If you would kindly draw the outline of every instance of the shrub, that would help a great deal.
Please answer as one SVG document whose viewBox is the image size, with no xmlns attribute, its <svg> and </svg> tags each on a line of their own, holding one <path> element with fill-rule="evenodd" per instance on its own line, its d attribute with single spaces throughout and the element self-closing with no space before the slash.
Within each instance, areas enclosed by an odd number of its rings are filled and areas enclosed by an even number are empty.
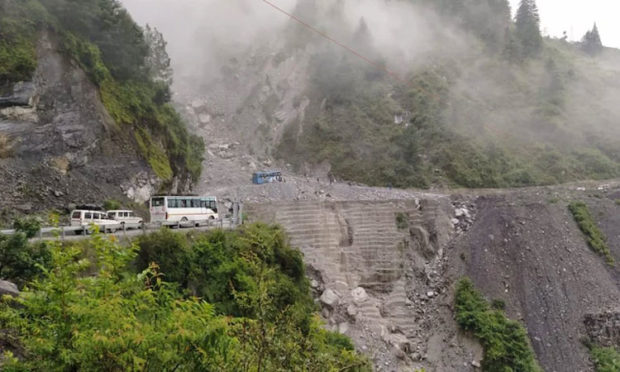
<svg viewBox="0 0 620 372">
<path fill-rule="evenodd" d="M 409 221 L 408 223 L 409 218 L 408 217 L 405 213 L 400 212 L 396 214 L 396 225 L 398 229 L 406 229 L 409 225 Z"/>
<path fill-rule="evenodd" d="M 42 273 L 49 264 L 50 260 L 50 254 L 45 243 L 30 243 L 28 240 L 36 235 L 40 228 L 40 222 L 35 219 L 18 219 L 14 223 L 15 234 L 8 236 L 0 235 L 0 278 L 12 281 L 20 286 Z"/>
<path fill-rule="evenodd" d="M 484 349 L 484 358 L 482 362 L 483 370 L 494 371 L 542 371 L 536 361 L 525 330 L 518 322 L 508 319 L 502 311 L 490 308 L 489 304 L 477 290 L 469 279 L 462 279 L 457 284 L 455 301 L 456 317 L 457 322 L 463 330 L 472 332 L 475 337 L 479 339 Z"/>
<path fill-rule="evenodd" d="M 23 355 L 19 360 L 8 353 L 0 363 L 4 371 L 49 370 L 117 371 L 124 370 L 230 370 L 234 370 L 236 340 L 227 335 L 227 320 L 215 316 L 210 305 L 197 299 L 181 299 L 170 284 L 163 282 L 155 266 L 137 274 L 128 275 L 124 268 L 135 255 L 135 249 L 121 246 L 96 235 L 91 242 L 92 248 L 97 254 L 97 277 L 82 275 L 91 263 L 81 258 L 83 252 L 75 246 L 62 247 L 58 241 L 51 245 L 52 264 L 41 280 L 34 281 L 16 298 L 0 303 L 0 327 L 18 337 L 19 345 Z"/>
<path fill-rule="evenodd" d="M 585 236 L 588 244 L 593 251 L 602 256 L 603 256 L 610 265 L 614 265 L 614 259 L 612 256 L 606 241 L 606 238 L 595 222 L 586 204 L 582 202 L 572 202 L 568 207 L 581 231 Z"/>
<path fill-rule="evenodd" d="M 612 347 L 602 348 L 604 347 L 592 347 L 590 351 L 592 359 L 595 365 L 596 372 L 616 372 L 620 371 L 620 351 Z"/>
<path fill-rule="evenodd" d="M 193 294 L 204 298 L 214 306 L 218 313 L 250 317 L 255 316 L 256 309 L 243 303 L 240 298 L 257 289 L 257 278 L 261 272 L 268 272 L 267 279 L 273 281 L 268 291 L 278 309 L 282 310 L 289 306 L 297 305 L 311 309 L 315 309 L 309 294 L 309 285 L 305 276 L 305 271 L 301 253 L 287 245 L 284 233 L 279 227 L 254 224 L 233 232 L 217 231 L 190 237 L 172 232 L 168 229 L 138 239 L 139 253 L 136 261 L 138 269 L 142 270 L 154 262 L 166 273 L 165 279 L 178 283 Z"/>
<path fill-rule="evenodd" d="M 121 204 L 117 200 L 111 199 L 107 199 L 109 200 L 104 201 L 103 208 L 106 210 L 117 210 L 121 208 Z"/>
<path fill-rule="evenodd" d="M 83 244 L 62 246 L 57 240 L 50 245 L 52 263 L 39 280 L 32 281 L 17 299 L 5 298 L 0 303 L 0 338 L 7 338 L 13 350 L 19 350 L 19 360 L 7 351 L 0 360 L 0 368 L 4 371 L 50 370 L 119 371 L 125 370 L 188 371 L 289 371 L 302 370 L 367 372 L 371 370 L 368 361 L 357 354 L 348 338 L 326 330 L 311 305 L 305 302 L 310 292 L 296 255 L 277 253 L 289 249 L 279 228 L 260 225 L 253 225 L 235 232 L 218 231 L 191 236 L 164 231 L 139 239 L 140 246 L 123 246 L 96 233 L 86 245 L 94 260 L 85 259 Z M 236 289 L 226 285 L 222 287 L 242 311 L 250 316 L 238 317 L 223 313 L 202 299 L 181 295 L 176 289 L 192 275 L 212 279 L 222 272 L 222 282 L 226 281 L 230 272 L 247 287 Z M 158 256 L 163 265 L 178 271 L 166 276 L 153 263 L 137 273 L 131 270 L 130 261 L 147 262 L 154 256 Z M 189 246 L 204 248 L 198 255 L 202 261 L 197 263 L 184 261 L 192 254 Z M 279 267 L 293 268 L 286 275 Z M 282 296 L 296 301 L 283 303 Z M 217 267 L 201 266 L 209 261 Z M 196 272 L 182 271 L 189 267 Z M 176 276 L 180 282 L 170 281 Z"/>
<path fill-rule="evenodd" d="M 144 270 L 149 267 L 153 263 L 157 264 L 165 280 L 171 282 L 175 282 L 186 288 L 188 283 L 192 261 L 192 251 L 186 237 L 181 234 L 176 234 L 167 228 L 163 228 L 158 232 L 142 236 L 137 239 L 139 251 L 135 261 L 138 270 Z"/>
</svg>

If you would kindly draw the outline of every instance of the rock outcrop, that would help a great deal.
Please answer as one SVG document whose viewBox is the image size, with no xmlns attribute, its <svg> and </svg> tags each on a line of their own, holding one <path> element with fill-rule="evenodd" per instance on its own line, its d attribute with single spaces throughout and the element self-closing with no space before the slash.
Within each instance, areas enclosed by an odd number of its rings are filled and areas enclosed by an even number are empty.
<svg viewBox="0 0 620 372">
<path fill-rule="evenodd" d="M 53 34 L 49 33 L 42 36 L 37 47 L 38 65 L 32 81 L 15 84 L 0 95 L 0 155 L 0 176 L 4 192 L 0 193 L 0 204 L 7 214 L 13 213 L 16 206 L 29 204 L 28 213 L 54 208 L 63 210 L 70 203 L 99 203 L 108 198 L 122 199 L 128 197 L 140 202 L 145 200 L 144 179 L 148 180 L 149 190 L 158 189 L 159 183 L 150 168 L 138 154 L 130 128 L 122 129 L 115 124 L 102 104 L 98 89 L 76 63 L 60 52 Z M 126 185 L 125 190 L 121 190 L 120 184 Z M 144 176 L 136 180 L 136 174 Z"/>
</svg>

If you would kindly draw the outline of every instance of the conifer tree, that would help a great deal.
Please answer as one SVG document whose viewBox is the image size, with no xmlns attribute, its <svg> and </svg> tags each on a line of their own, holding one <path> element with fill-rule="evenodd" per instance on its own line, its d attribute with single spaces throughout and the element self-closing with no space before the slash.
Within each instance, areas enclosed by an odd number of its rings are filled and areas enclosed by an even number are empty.
<svg viewBox="0 0 620 372">
<path fill-rule="evenodd" d="M 599 31 L 597 26 L 595 22 L 592 30 L 588 31 L 584 36 L 582 40 L 582 49 L 587 53 L 591 55 L 595 55 L 600 53 L 603 49 L 603 45 L 601 40 Z"/>
<path fill-rule="evenodd" d="M 149 71 L 149 75 L 157 82 L 163 82 L 168 86 L 172 85 L 173 73 L 171 66 L 171 60 L 166 50 L 167 44 L 162 34 L 156 28 L 152 28 L 147 23 L 144 32 L 145 41 L 149 47 L 149 54 L 146 59 L 146 65 Z"/>
<path fill-rule="evenodd" d="M 537 55 L 542 46 L 542 37 L 540 31 L 540 20 L 535 0 L 521 0 L 521 2 L 516 17 L 516 36 L 520 44 L 523 57 L 531 57 Z"/>
</svg>

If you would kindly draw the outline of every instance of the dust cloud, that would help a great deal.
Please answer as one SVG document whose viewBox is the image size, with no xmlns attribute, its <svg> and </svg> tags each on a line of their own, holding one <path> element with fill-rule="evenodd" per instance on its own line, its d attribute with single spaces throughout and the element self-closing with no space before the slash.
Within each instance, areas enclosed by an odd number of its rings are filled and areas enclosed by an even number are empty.
<svg viewBox="0 0 620 372">
<path fill-rule="evenodd" d="M 296 30 L 300 33 L 313 33 L 261 0 L 234 0 L 230 1 L 214 0 L 122 0 L 124 4 L 138 23 L 158 27 L 168 42 L 168 51 L 172 58 L 176 80 L 207 82 L 217 77 L 221 68 L 230 62 L 231 58 L 240 56 L 250 47 L 266 46 L 275 49 L 281 47 L 278 43 L 289 37 Z M 271 0 L 272 3 L 286 11 L 295 14 L 315 27 L 342 42 L 354 46 L 353 38 L 362 21 L 367 24 L 373 48 L 391 69 L 403 72 L 411 67 L 412 63 L 442 53 L 458 54 L 466 50 L 463 34 L 457 28 L 446 25 L 430 10 L 401 1 L 351 0 L 336 1 L 332 0 Z"/>
</svg>

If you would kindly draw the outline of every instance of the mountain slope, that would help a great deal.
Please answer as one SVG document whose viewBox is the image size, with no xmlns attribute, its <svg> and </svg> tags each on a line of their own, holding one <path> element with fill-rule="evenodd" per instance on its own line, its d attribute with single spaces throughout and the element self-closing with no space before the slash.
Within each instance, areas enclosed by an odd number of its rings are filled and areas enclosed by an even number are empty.
<svg viewBox="0 0 620 372">
<path fill-rule="evenodd" d="M 16 204 L 23 213 L 53 208 L 65 209 L 68 203 L 100 203 L 107 198 L 126 198 L 141 202 L 160 189 L 178 192 L 189 189 L 200 174 L 204 145 L 198 137 L 191 135 L 170 103 L 169 83 L 158 79 L 160 72 L 151 67 L 149 55 L 163 52 L 148 44 L 144 33 L 116 1 L 70 3 L 63 1 L 24 1 L 2 0 L 0 19 L 0 169 L 5 177 L 3 186 L 13 191 L 9 194 L 3 192 L 2 203 L 6 213 L 11 213 Z"/>
</svg>

